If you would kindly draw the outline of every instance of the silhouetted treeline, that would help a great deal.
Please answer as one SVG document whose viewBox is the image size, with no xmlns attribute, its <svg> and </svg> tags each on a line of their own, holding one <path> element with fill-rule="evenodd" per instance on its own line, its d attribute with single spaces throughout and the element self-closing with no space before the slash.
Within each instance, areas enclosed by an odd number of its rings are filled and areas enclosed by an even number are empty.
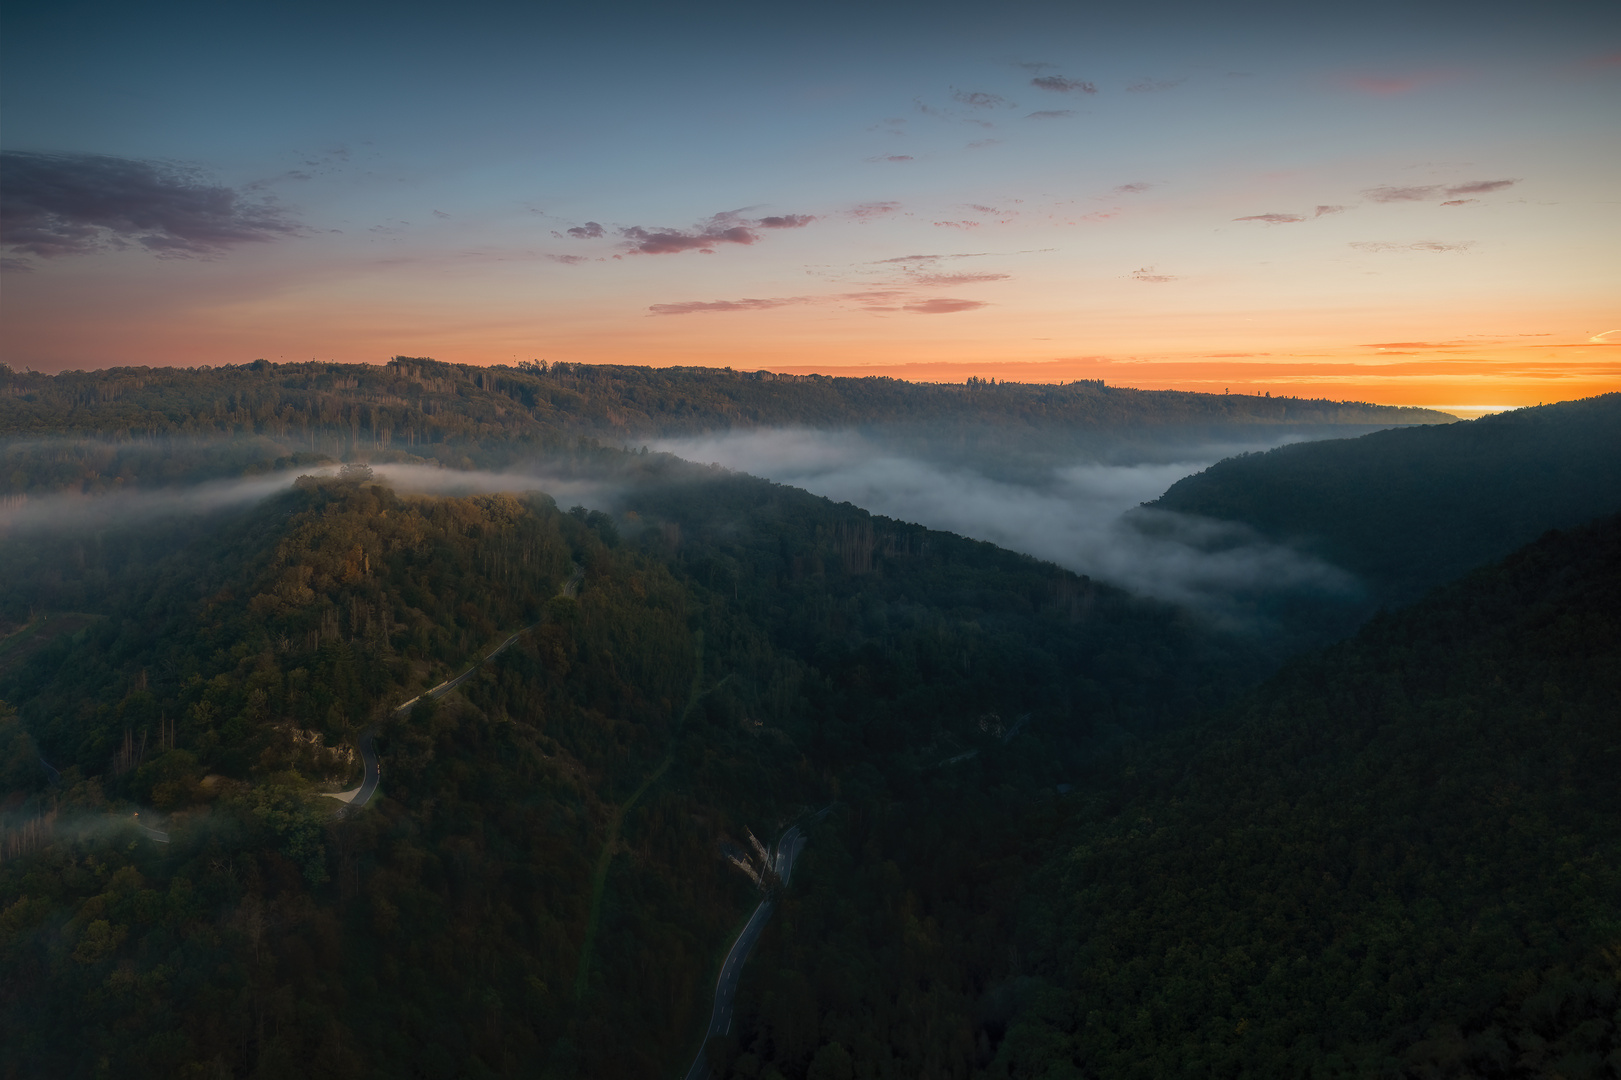
<svg viewBox="0 0 1621 1080">
<path fill-rule="evenodd" d="M 1447 422 L 1452 418 L 1426 410 L 1309 399 L 1132 390 L 1088 380 L 1066 384 L 997 383 L 975 379 L 965 384 L 912 383 L 884 377 L 783 376 L 718 369 L 562 364 L 480 368 L 402 357 L 383 365 L 253 363 L 213 368 L 121 368 L 47 375 L 0 367 L 0 439 L 90 437 L 136 445 L 59 452 L 59 466 L 39 477 L 0 462 L 0 487 L 13 492 L 80 482 L 99 484 L 205 475 L 237 475 L 247 466 L 286 467 L 298 453 L 339 458 L 396 451 L 459 465 L 505 463 L 515 453 L 572 446 L 581 436 L 611 442 L 757 426 L 857 427 L 874 425 L 949 426 L 980 432 L 1043 429 L 1249 425 L 1381 425 Z M 210 462 L 195 440 L 225 436 L 244 441 L 229 460 Z"/>
</svg>

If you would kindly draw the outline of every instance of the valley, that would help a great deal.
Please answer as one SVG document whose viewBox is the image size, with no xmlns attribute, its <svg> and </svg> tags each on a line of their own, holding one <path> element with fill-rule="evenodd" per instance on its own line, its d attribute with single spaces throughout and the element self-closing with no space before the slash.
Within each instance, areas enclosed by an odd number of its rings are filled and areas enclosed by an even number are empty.
<svg viewBox="0 0 1621 1080">
<path fill-rule="evenodd" d="M 0 413 L 8 501 L 0 517 L 0 770 L 8 793 L 0 842 L 0 1016 L 19 1075 L 737 1076 L 742 1078 L 1291 1075 L 1601 1074 L 1613 1057 L 1618 837 L 1606 781 L 1616 740 L 1615 514 L 1621 511 L 1621 397 L 1610 395 L 1457 424 L 1420 411 L 1248 396 L 1148 394 L 1099 386 L 914 386 L 893 380 L 779 380 L 711 370 L 468 368 L 400 357 L 390 366 L 283 365 L 7 375 Z M 776 837 L 766 893 L 737 867 L 754 836 Z M 152 843 L 127 816 L 143 805 L 164 815 L 167 844 Z"/>
</svg>

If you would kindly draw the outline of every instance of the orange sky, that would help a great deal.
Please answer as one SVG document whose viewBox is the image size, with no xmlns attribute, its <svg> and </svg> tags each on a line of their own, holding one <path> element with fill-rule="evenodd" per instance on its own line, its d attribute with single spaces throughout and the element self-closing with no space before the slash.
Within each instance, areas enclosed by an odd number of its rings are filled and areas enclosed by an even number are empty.
<svg viewBox="0 0 1621 1080">
<path fill-rule="evenodd" d="M 716 35 L 689 8 L 653 7 L 628 24 L 616 9 L 534 10 L 519 21 L 444 20 L 436 10 L 391 9 L 392 48 L 378 49 L 373 19 L 336 9 L 314 36 L 232 10 L 243 51 L 219 52 L 220 26 L 164 7 L 99 4 L 93 36 L 76 6 L 13 5 L 0 73 L 6 100 L 0 361 L 37 370 L 318 360 L 376 363 L 404 354 L 477 365 L 539 360 L 891 375 L 918 380 L 1099 378 L 1117 386 L 1285 394 L 1478 411 L 1621 391 L 1621 199 L 1621 63 L 1616 14 L 1471 5 L 1315 6 L 1283 22 L 1206 4 L 1106 14 L 1081 5 L 1030 4 L 994 18 L 915 4 L 862 10 L 863 34 L 833 21 L 764 10 Z M 595 49 L 533 51 L 572 18 L 580 41 L 614 40 L 616 74 L 606 80 Z"/>
</svg>

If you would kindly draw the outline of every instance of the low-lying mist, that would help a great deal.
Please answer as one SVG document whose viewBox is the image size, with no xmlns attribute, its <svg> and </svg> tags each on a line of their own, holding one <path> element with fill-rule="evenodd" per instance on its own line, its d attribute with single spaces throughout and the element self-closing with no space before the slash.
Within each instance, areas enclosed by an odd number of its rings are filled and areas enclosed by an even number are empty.
<svg viewBox="0 0 1621 1080">
<path fill-rule="evenodd" d="M 1192 607 L 1225 621 L 1239 620 L 1255 601 L 1283 593 L 1353 594 L 1357 583 L 1343 571 L 1287 547 L 1271 543 L 1242 527 L 1141 507 L 1183 477 L 1199 472 L 1223 457 L 1300 440 L 1297 432 L 1233 443 L 1164 444 L 1142 447 L 1144 460 L 1078 460 L 1030 474 L 989 456 L 977 469 L 961 460 L 930 460 L 863 433 L 790 429 L 742 432 L 658 441 L 656 448 L 693 461 L 716 464 L 791 485 L 883 515 L 996 543 L 1137 592 Z M 1168 462 L 1163 459 L 1174 449 L 1198 451 L 1199 456 Z"/>
<path fill-rule="evenodd" d="M 795 429 L 757 430 L 658 441 L 652 447 L 701 464 L 710 463 L 797 487 L 886 516 L 992 542 L 1148 596 L 1188 606 L 1231 626 L 1254 624 L 1256 612 L 1289 595 L 1354 596 L 1356 581 L 1333 566 L 1234 526 L 1143 507 L 1178 480 L 1232 454 L 1269 448 L 1311 436 L 1284 429 L 1250 429 L 1233 441 L 1172 429 L 1158 435 L 1109 440 L 1099 433 L 1085 442 L 1027 438 L 1019 445 L 921 434 Z M 119 486 L 93 494 L 70 492 L 0 498 L 0 537 L 95 532 L 243 508 L 291 487 L 299 475 L 335 476 L 339 465 L 293 467 L 246 477 L 161 486 Z M 614 466 L 584 469 L 537 458 L 520 467 L 496 471 L 398 463 L 375 463 L 374 475 L 403 494 L 545 493 L 565 506 L 576 503 L 612 511 L 631 478 Z"/>
<path fill-rule="evenodd" d="M 292 469 L 229 480 L 213 480 L 163 487 L 131 487 L 94 494 L 71 492 L 0 499 L 0 535 L 58 531 L 88 530 L 203 514 L 247 506 L 292 487 L 298 476 L 337 477 L 340 467 L 334 466 Z M 400 493 L 455 496 L 499 492 L 518 493 L 543 492 L 557 499 L 607 504 L 610 489 L 598 481 L 562 478 L 539 473 L 462 470 L 420 465 L 386 464 L 374 466 L 373 473 Z"/>
</svg>

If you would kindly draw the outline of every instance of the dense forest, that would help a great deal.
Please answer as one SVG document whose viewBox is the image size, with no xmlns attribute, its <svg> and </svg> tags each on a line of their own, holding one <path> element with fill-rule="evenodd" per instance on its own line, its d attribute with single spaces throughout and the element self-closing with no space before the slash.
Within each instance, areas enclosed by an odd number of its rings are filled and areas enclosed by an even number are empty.
<svg viewBox="0 0 1621 1080">
<path fill-rule="evenodd" d="M 0 367 L 0 434 L 13 441 L 0 464 L 0 492 L 15 494 L 73 486 L 89 492 L 117 484 L 241 475 L 244 469 L 297 467 L 300 454 L 341 459 L 402 453 L 458 467 L 506 465 L 544 451 L 573 448 L 582 437 L 609 445 L 740 427 L 892 427 L 926 430 L 954 445 L 1034 437 L 1072 440 L 1102 429 L 1216 430 L 1243 427 L 1322 429 L 1450 422 L 1450 417 L 1427 410 L 1308 399 L 1135 390 L 1086 381 L 1060 385 L 1011 383 L 917 384 L 881 377 L 784 376 L 717 369 L 530 364 L 482 369 L 401 356 L 384 365 L 276 364 L 265 361 L 209 369 L 125 368 L 46 375 Z M 39 447 L 14 441 L 68 436 L 95 441 L 58 445 L 51 466 L 43 469 Z M 221 436 L 233 439 L 229 453 L 217 458 L 212 447 Z"/>
<path fill-rule="evenodd" d="M 1298 406 L 1344 426 L 1425 420 L 1357 406 L 1070 387 L 956 386 L 536 365 L 483 371 L 402 359 L 384 369 L 302 365 L 11 376 L 0 416 L 11 525 L 0 532 L 0 979 L 0 1076 L 678 1076 L 699 1050 L 719 960 L 762 893 L 735 864 L 796 822 L 811 838 L 743 979 L 734 1026 L 704 1050 L 714 1075 L 760 1079 L 1214 1075 L 1605 1076 L 1615 1073 L 1619 836 L 1612 787 L 1621 703 L 1617 520 L 1543 537 L 1502 564 L 1444 583 L 1541 535 L 1620 511 L 1612 397 L 1484 421 L 1338 439 L 1225 462 L 1169 491 L 1159 511 L 1205 515 L 1308 546 L 1359 574 L 1375 603 L 1434 593 L 1326 650 L 1300 654 L 1310 603 L 1266 633 L 1236 630 L 1025 556 L 749 477 L 631 448 L 631 434 L 769 423 L 877 424 L 934 408 L 964 424 L 1145 424 L 1290 423 Z M 395 490 L 361 462 L 513 469 L 544 456 L 547 475 L 611 487 L 609 510 L 563 507 L 544 493 L 427 496 Z M 303 473 L 245 498 L 152 510 L 141 493 Z M 366 735 L 383 762 L 377 797 L 355 812 L 326 797 L 358 784 Z M 1425 502 L 1477 515 L 1457 530 L 1429 524 Z M 441 698 L 418 696 L 471 667 L 473 674 Z"/>
<path fill-rule="evenodd" d="M 157 1075 L 198 1060 L 271 1075 L 313 1055 L 394 1070 L 413 1060 L 435 1076 L 547 1059 L 565 1075 L 626 1075 L 675 1067 L 704 1002 L 704 970 L 751 885 L 718 858 L 721 845 L 775 829 L 815 802 L 894 800 L 944 759 L 970 751 L 1000 752 L 1002 731 L 1022 717 L 1049 747 L 1027 736 L 1022 767 L 1051 779 L 1084 760 L 1091 730 L 1165 727 L 1189 704 L 1238 683 L 1243 659 L 1220 654 L 1181 614 L 990 546 L 887 521 L 760 481 L 722 476 L 705 491 L 684 488 L 677 521 L 648 500 L 619 519 L 503 497 L 404 500 L 377 483 L 311 480 L 125 573 L 121 608 L 49 644 L 5 679 L 4 696 L 23 704 L 9 768 L 25 775 L 35 745 L 62 777 L 52 789 L 35 769 L 32 835 L 46 856 L 6 862 L 11 1018 L 41 1071 L 81 1071 L 133 1044 Z M 337 822 L 315 793 L 350 782 L 356 734 L 376 729 L 388 777 L 375 813 Z M 437 681 L 514 627 L 539 625 L 446 703 L 394 718 L 389 707 Z M 585 955 L 589 867 L 604 844 L 617 843 L 592 954 Z M 127 816 L 136 806 L 173 836 L 167 850 L 148 851 Z M 71 1038 L 92 999 L 110 1042 Z M 757 519 L 713 542 L 703 534 L 750 505 Z M 660 776 L 611 838 L 619 807 L 649 776 Z M 515 1014 L 475 1038 L 492 999 Z M 555 595 L 574 564 L 584 571 L 576 599 Z M 144 987 L 138 1014 L 106 986 Z M 200 890 L 208 900 L 173 910 L 158 899 Z M 259 919 L 276 926 L 277 955 L 261 950 Z M 638 973 L 644 956 L 660 957 L 659 980 Z M 646 1033 L 631 1044 L 608 1034 L 617 1025 Z M 86 559 L 81 574 L 99 581 L 111 576 Z"/>
<path fill-rule="evenodd" d="M 1356 439 L 1301 443 L 1233 457 L 1176 484 L 1151 506 L 1245 524 L 1268 536 L 1313 551 L 1357 574 L 1382 602 L 1404 603 L 1484 562 L 1498 559 L 1553 527 L 1571 527 L 1591 519 L 1595 508 L 1621 508 L 1621 392 L 1582 400 L 1521 409 L 1446 427 L 1408 427 L 1373 433 Z"/>
<path fill-rule="evenodd" d="M 1044 866 L 1020 913 L 1021 967 L 1005 989 L 1018 1003 L 990 1076 L 1048 1076 L 1055 1060 L 1104 1076 L 1613 1076 L 1621 1067 L 1621 784 L 1621 516 L 1566 533 L 1555 533 L 1400 612 L 1379 617 L 1348 642 L 1298 661 L 1218 719 L 1128 754 L 1110 778 L 1071 798 L 1062 856 Z"/>
</svg>

